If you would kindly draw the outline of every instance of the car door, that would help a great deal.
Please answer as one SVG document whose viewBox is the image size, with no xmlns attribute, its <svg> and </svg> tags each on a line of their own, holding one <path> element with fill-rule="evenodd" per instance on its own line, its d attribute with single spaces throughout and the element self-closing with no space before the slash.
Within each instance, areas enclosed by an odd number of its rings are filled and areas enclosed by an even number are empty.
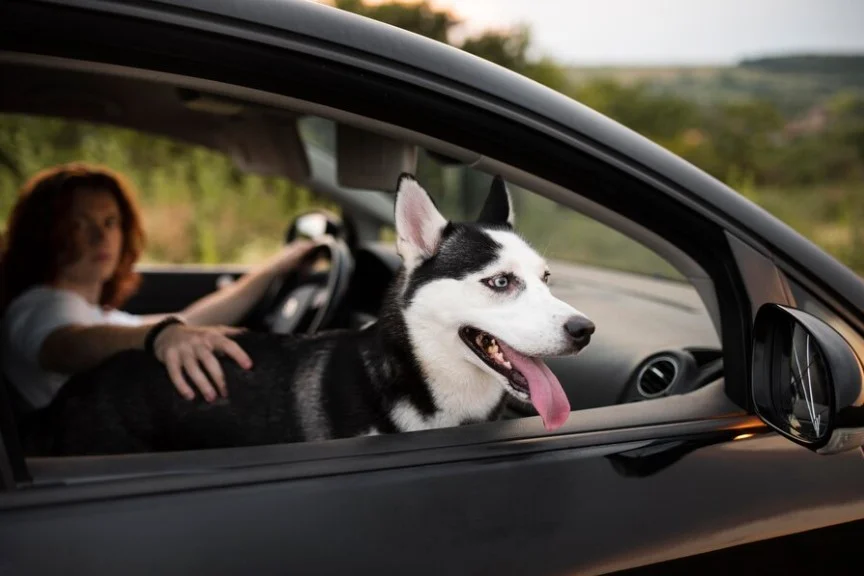
<svg viewBox="0 0 864 576">
<path fill-rule="evenodd" d="M 209 14 L 198 7 L 150 3 L 48 3 L 14 0 L 1 7 L 0 50 L 193 77 L 303 98 L 432 134 L 507 161 L 544 178 L 572 185 L 572 171 L 596 176 L 596 187 L 584 193 L 690 250 L 711 253 L 707 269 L 718 291 L 728 395 L 743 407 L 727 414 L 656 422 L 607 419 L 613 412 L 587 411 L 557 434 L 547 434 L 517 421 L 385 438 L 366 438 L 214 456 L 197 454 L 131 459 L 123 474 L 99 461 L 70 463 L 62 477 L 62 463 L 39 460 L 18 476 L 4 460 L 5 489 L 0 495 L 0 565 L 11 573 L 121 573 L 125 574 L 386 572 L 391 573 L 600 574 L 652 566 L 661 574 L 733 566 L 795 573 L 810 560 L 783 554 L 791 546 L 827 546 L 833 558 L 851 559 L 864 514 L 864 462 L 857 451 L 822 458 L 774 433 L 747 411 L 749 329 L 755 298 L 725 230 L 703 218 L 689 200 L 647 185 L 631 196 L 633 173 L 641 169 L 605 148 L 589 159 L 583 147 L 554 138 L 531 117 L 495 111 L 502 104 L 486 94 L 454 95 L 452 84 L 434 87 L 429 75 L 417 76 L 391 62 L 391 75 L 378 58 L 342 47 L 335 49 L 249 20 L 258 12 L 277 9 L 269 2 L 251 3 L 245 19 L 231 14 L 235 3 L 216 3 Z M 697 248 L 687 238 L 698 228 L 707 235 Z M 689 556 L 684 564 L 661 563 Z M 86 467 L 86 477 L 71 474 Z"/>
</svg>

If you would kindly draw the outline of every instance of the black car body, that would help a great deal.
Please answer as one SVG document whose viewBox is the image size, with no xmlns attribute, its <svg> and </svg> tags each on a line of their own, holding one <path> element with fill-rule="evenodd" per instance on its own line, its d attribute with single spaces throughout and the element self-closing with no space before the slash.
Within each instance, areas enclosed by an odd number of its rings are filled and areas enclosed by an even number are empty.
<svg viewBox="0 0 864 576">
<path fill-rule="evenodd" d="M 0 62 L 5 76 L 3 106 L 27 108 L 10 96 L 21 67 L 51 71 L 58 78 L 89 70 L 120 78 L 156 76 L 188 89 L 207 89 L 240 98 L 299 103 L 346 122 L 372 122 L 393 127 L 468 164 L 481 160 L 507 177 L 569 194 L 573 203 L 672 258 L 700 296 L 717 328 L 719 348 L 693 367 L 698 385 L 639 403 L 631 376 L 643 363 L 652 331 L 650 317 L 629 320 L 637 334 L 621 361 L 598 356 L 584 370 L 594 383 L 624 372 L 626 387 L 592 393 L 563 428 L 550 434 L 537 423 L 519 420 L 414 434 L 251 449 L 122 458 L 23 459 L 15 446 L 11 410 L 4 414 L 0 524 L 0 566 L 4 573 L 137 574 L 391 573 L 398 574 L 554 574 L 755 572 L 794 574 L 835 567 L 831 573 L 856 573 L 857 545 L 864 532 L 864 462 L 859 444 L 830 455 L 818 455 L 757 417 L 754 402 L 754 321 L 761 306 L 775 304 L 801 309 L 835 328 L 860 358 L 864 358 L 864 284 L 856 275 L 784 224 L 711 177 L 626 128 L 532 81 L 444 45 L 315 3 L 277 0 L 67 1 L 6 0 L 0 7 Z M 225 270 L 213 274 L 153 270 L 131 309 L 144 312 L 169 302 L 177 306 L 207 291 Z M 387 207 L 369 203 L 355 209 L 370 218 Z M 95 113 L 71 107 L 62 113 L 87 117 Z M 379 262 L 395 267 L 394 259 L 379 254 Z M 843 425 L 861 425 L 859 414 Z"/>
</svg>

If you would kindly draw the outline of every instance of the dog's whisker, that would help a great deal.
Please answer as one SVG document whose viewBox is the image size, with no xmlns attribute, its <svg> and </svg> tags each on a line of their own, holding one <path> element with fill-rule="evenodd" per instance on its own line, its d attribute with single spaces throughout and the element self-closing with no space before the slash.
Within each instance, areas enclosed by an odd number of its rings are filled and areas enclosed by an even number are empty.
<svg viewBox="0 0 864 576">
<path fill-rule="evenodd" d="M 541 254 L 544 259 L 545 259 L 547 251 L 551 244 L 552 240 L 550 237 L 547 241 L 546 245 L 542 251 Z"/>
</svg>

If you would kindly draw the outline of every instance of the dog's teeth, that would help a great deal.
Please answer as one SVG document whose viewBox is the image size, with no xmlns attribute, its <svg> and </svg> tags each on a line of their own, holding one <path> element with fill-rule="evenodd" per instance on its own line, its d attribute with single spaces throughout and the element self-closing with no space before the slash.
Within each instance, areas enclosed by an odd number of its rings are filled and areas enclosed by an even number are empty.
<svg viewBox="0 0 864 576">
<path fill-rule="evenodd" d="M 512 369 L 512 366 L 510 362 L 508 361 L 504 361 L 503 364 L 507 369 Z"/>
</svg>

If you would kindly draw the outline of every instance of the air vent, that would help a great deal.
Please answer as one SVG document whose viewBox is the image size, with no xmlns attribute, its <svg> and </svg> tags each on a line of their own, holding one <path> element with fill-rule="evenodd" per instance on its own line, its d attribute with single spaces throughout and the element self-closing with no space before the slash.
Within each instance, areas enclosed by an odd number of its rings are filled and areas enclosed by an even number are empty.
<svg viewBox="0 0 864 576">
<path fill-rule="evenodd" d="M 666 356 L 651 359 L 642 369 L 637 378 L 637 389 L 640 395 L 646 398 L 655 398 L 663 395 L 668 391 L 675 381 L 677 377 L 679 369 L 679 364 L 677 359 Z"/>
</svg>

